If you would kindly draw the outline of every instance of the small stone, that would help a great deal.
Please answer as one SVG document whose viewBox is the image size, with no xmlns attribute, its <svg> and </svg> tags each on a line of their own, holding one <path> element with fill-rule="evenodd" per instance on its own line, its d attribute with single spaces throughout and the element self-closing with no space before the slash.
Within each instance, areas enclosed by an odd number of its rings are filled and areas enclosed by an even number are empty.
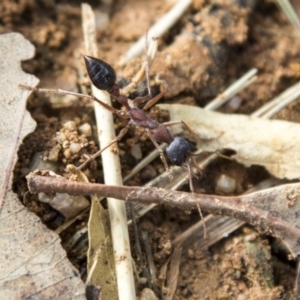
<svg viewBox="0 0 300 300">
<path fill-rule="evenodd" d="M 69 148 L 70 152 L 74 154 L 74 153 L 78 153 L 81 149 L 82 148 L 81 144 L 77 143 L 71 142 Z"/>
<path fill-rule="evenodd" d="M 254 232 L 250 234 L 245 237 L 245 241 L 251 242 L 255 241 L 258 237 L 258 234 L 255 232 Z"/>
<path fill-rule="evenodd" d="M 64 154 L 65 158 L 67 158 L 67 159 L 71 157 L 71 153 L 70 149 L 66 149 L 63 154 Z"/>
<path fill-rule="evenodd" d="M 216 185 L 216 192 L 222 195 L 226 195 L 231 194 L 235 191 L 236 187 L 236 180 L 224 174 L 222 174 L 218 179 Z"/>
<path fill-rule="evenodd" d="M 152 180 L 155 176 L 156 178 L 157 173 L 156 169 L 151 165 L 147 165 L 140 173 L 140 179 L 143 181 L 147 181 Z"/>
<path fill-rule="evenodd" d="M 67 140 L 63 142 L 62 145 L 62 146 L 64 149 L 69 147 L 70 142 Z"/>
<path fill-rule="evenodd" d="M 90 137 L 92 134 L 92 130 L 90 124 L 86 123 L 82 124 L 79 128 L 79 132 L 87 137 Z"/>
<path fill-rule="evenodd" d="M 64 193 L 57 193 L 56 195 L 52 195 L 41 193 L 39 193 L 38 196 L 39 201 L 46 203 L 47 203 L 52 206 L 55 210 L 59 211 L 63 216 L 67 218 L 71 218 L 79 214 L 79 213 L 90 205 L 89 201 L 83 196 L 74 196 Z"/>
<path fill-rule="evenodd" d="M 195 254 L 193 250 L 192 249 L 188 249 L 188 258 L 190 259 L 194 259 L 195 258 Z"/>
<path fill-rule="evenodd" d="M 62 148 L 60 144 L 58 144 L 52 148 L 49 153 L 48 158 L 49 161 L 56 162 L 58 161 L 59 153 Z"/>
<path fill-rule="evenodd" d="M 148 288 L 144 288 L 141 293 L 139 299 L 140 300 L 156 300 L 158 299 L 152 290 Z"/>
<path fill-rule="evenodd" d="M 67 129 L 71 131 L 75 131 L 76 129 L 76 123 L 73 121 L 68 121 L 63 125 L 65 129 Z"/>
<path fill-rule="evenodd" d="M 29 168 L 27 173 L 31 172 L 37 169 L 42 170 L 51 170 L 55 172 L 58 170 L 58 166 L 56 163 L 48 161 L 47 158 L 45 161 L 41 155 L 41 153 L 37 153 L 35 154 L 34 154 L 31 160 Z"/>
<path fill-rule="evenodd" d="M 61 144 L 65 141 L 67 140 L 67 139 L 64 133 L 60 132 L 57 132 L 56 135 L 56 141 Z"/>
<path fill-rule="evenodd" d="M 134 158 L 138 160 L 142 158 L 142 153 L 141 148 L 139 144 L 135 144 L 131 149 L 131 153 Z"/>
<path fill-rule="evenodd" d="M 51 197 L 51 194 L 46 194 L 42 192 L 40 192 L 39 194 L 38 192 L 38 197 L 39 201 L 43 202 L 44 203 L 49 203 L 53 197 L 53 194 Z"/>
<path fill-rule="evenodd" d="M 233 96 L 229 102 L 228 101 L 227 108 L 232 112 L 233 112 L 237 110 L 241 105 L 242 101 L 242 98 L 238 97 L 239 96 L 234 96 L 234 98 Z"/>
</svg>

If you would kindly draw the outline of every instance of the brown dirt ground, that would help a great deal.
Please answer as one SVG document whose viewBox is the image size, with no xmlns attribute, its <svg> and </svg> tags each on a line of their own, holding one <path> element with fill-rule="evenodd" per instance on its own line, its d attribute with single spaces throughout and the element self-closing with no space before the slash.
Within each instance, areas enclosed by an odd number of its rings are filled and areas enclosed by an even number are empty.
<svg viewBox="0 0 300 300">
<path fill-rule="evenodd" d="M 203 106 L 225 87 L 252 67 L 258 68 L 259 76 L 256 82 L 239 94 L 243 102 L 235 112 L 249 114 L 300 79 L 300 39 L 283 14 L 272 1 L 265 1 L 257 5 L 255 9 L 240 8 L 226 1 L 195 0 L 192 7 L 160 42 L 159 52 L 151 73 L 165 79 L 170 89 L 164 100 L 171 103 L 184 103 Z M 289 260 L 286 252 L 276 250 L 273 239 L 258 235 L 252 228 L 245 226 L 204 252 L 192 247 L 183 253 L 181 260 L 181 269 L 175 299 L 294 299 L 295 263 Z M 0 33 L 16 31 L 21 33 L 36 46 L 36 56 L 32 61 L 22 63 L 24 70 L 41 78 L 40 86 L 77 91 L 84 81 L 80 72 L 83 68 L 80 55 L 83 54 L 80 1 L 13 1 L 3 0 L 0 5 Z M 16 167 L 14 187 L 22 199 L 27 190 L 24 175 L 30 164 L 33 154 L 40 153 L 46 157 L 57 142 L 54 138 L 59 130 L 72 142 L 85 142 L 87 146 L 74 156 L 68 151 L 61 151 L 57 168 L 62 175 L 67 163 L 78 164 L 86 153 L 90 154 L 96 152 L 96 142 L 74 132 L 67 132 L 62 124 L 72 119 L 78 127 L 86 122 L 95 127 L 91 104 L 86 101 L 75 99 L 61 99 L 54 95 L 35 94 L 28 103 L 28 108 L 38 124 L 36 131 L 27 137 L 19 153 L 19 161 Z M 172 1 L 153 1 L 121 0 L 116 2 L 105 1 L 99 4 L 95 1 L 89 1 L 98 15 L 104 12 L 110 16 L 109 22 L 97 22 L 100 57 L 116 67 L 118 74 L 130 79 L 141 64 L 139 59 L 130 62 L 124 70 L 116 66 L 117 59 L 164 13 L 171 7 Z M 171 252 L 169 245 L 171 240 L 195 222 L 197 215 L 166 208 L 157 208 L 140 221 L 140 226 L 151 232 L 151 245 L 157 269 L 167 260 Z M 205 176 L 199 186 L 207 193 L 215 193 L 215 181 L 220 174 L 225 173 L 236 179 L 238 188 L 235 192 L 239 194 L 269 175 L 260 167 L 247 169 L 232 162 L 219 159 L 205 171 Z M 130 150 L 131 144 L 139 142 L 144 157 L 153 146 L 139 131 L 131 130 L 119 145 L 123 172 L 125 176 L 137 163 Z M 47 225 L 55 230 L 63 221 L 62 215 L 33 198 L 26 198 L 25 205 L 32 211 L 39 215 Z M 296 101 L 277 115 L 276 118 L 300 122 L 300 102 Z M 143 184 L 163 168 L 159 159 L 152 164 L 156 171 L 141 177 L 136 176 L 130 181 L 131 185 Z M 86 265 L 84 254 L 73 252 L 68 254 L 84 278 Z M 102 182 L 101 164 L 94 162 L 87 172 L 91 181 Z M 63 240 L 68 238 L 86 223 L 87 215 L 73 225 L 71 232 L 61 234 Z M 125 123 L 116 118 L 116 131 L 120 130 Z M 199 42 L 200 30 L 203 41 Z M 210 4 L 210 13 L 205 12 Z M 157 290 L 159 298 L 160 281 Z M 165 120 L 165 115 L 161 115 L 161 120 Z M 158 115 L 154 110 L 152 116 Z"/>
</svg>

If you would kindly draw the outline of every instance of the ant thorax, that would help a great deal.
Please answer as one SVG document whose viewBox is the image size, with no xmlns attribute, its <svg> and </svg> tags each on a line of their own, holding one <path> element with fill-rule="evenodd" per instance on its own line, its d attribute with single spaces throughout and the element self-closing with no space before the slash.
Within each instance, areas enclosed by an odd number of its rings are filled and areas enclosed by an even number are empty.
<svg viewBox="0 0 300 300">
<path fill-rule="evenodd" d="M 160 124 L 156 121 L 152 119 L 142 110 L 136 107 L 132 107 L 128 112 L 129 115 L 133 124 L 146 128 L 150 129 L 151 130 L 157 128 L 159 125 Z"/>
</svg>

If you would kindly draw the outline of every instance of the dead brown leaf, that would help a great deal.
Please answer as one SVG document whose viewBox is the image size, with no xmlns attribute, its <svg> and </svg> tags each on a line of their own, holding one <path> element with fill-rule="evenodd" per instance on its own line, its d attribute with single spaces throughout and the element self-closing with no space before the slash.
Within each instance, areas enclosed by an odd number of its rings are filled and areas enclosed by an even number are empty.
<svg viewBox="0 0 300 300">
<path fill-rule="evenodd" d="M 236 152 L 234 158 L 245 166 L 258 165 L 264 166 L 269 172 L 278 178 L 297 179 L 300 177 L 300 147 L 298 142 L 300 139 L 300 125 L 295 123 L 277 120 L 268 120 L 241 115 L 231 115 L 214 112 L 186 105 L 170 105 L 164 104 L 158 106 L 162 109 L 169 111 L 171 120 L 181 120 L 187 123 L 199 137 L 201 141 L 198 144 L 198 148 L 204 151 L 213 152 L 225 149 L 230 149 Z"/>
<path fill-rule="evenodd" d="M 72 266 L 60 244 L 59 236 L 45 227 L 37 217 L 23 206 L 11 188 L 12 178 L 12 171 L 17 160 L 17 151 L 24 137 L 34 130 L 36 124 L 26 109 L 26 101 L 30 92 L 19 89 L 18 85 L 22 83 L 34 86 L 38 83 L 38 79 L 22 71 L 20 61 L 30 59 L 34 54 L 34 47 L 21 34 L 15 33 L 0 35 L 0 45 L 1 67 L 0 77 L 1 87 L 0 91 L 1 107 L 0 137 L 1 141 L 0 146 L 1 159 L 0 164 L 0 184 L 1 189 L 0 203 L 2 207 L 0 211 L 0 241 L 1 245 L 0 258 L 0 299 L 85 299 L 85 288 L 77 270 Z"/>
</svg>

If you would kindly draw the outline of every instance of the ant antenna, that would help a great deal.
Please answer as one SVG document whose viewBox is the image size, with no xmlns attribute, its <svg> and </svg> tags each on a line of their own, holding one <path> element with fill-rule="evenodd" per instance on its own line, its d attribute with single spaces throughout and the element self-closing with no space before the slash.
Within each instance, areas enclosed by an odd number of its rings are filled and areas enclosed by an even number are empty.
<svg viewBox="0 0 300 300">
<path fill-rule="evenodd" d="M 150 43 L 148 43 L 148 30 L 146 33 L 146 39 L 145 41 L 146 45 L 145 45 L 147 50 L 146 54 L 146 58 L 144 63 L 145 69 L 146 80 L 147 82 L 148 94 L 151 95 L 150 78 L 149 74 L 149 70 L 155 58 L 155 57 L 157 50 L 157 42 L 158 38 L 154 38 L 154 36 L 150 41 Z"/>
</svg>

